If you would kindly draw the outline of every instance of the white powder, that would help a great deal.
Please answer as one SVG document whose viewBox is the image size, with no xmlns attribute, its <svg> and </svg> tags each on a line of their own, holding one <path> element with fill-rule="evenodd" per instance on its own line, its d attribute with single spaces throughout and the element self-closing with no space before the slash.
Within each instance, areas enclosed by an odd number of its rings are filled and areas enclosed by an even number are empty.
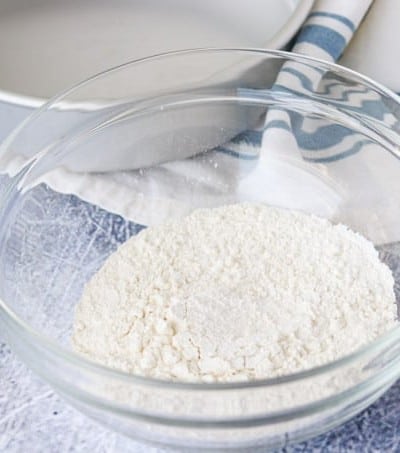
<svg viewBox="0 0 400 453">
<path fill-rule="evenodd" d="M 379 261 L 377 252 L 370 242 L 342 225 L 333 225 L 326 220 L 300 213 L 256 204 L 238 204 L 214 209 L 200 209 L 183 219 L 144 230 L 121 246 L 107 261 L 87 285 L 76 311 L 73 340 L 75 349 L 89 358 L 114 368 L 141 375 L 166 379 L 192 381 L 230 381 L 272 377 L 312 367 L 330 361 L 353 351 L 394 326 L 397 321 L 393 278 L 389 269 Z"/>
</svg>

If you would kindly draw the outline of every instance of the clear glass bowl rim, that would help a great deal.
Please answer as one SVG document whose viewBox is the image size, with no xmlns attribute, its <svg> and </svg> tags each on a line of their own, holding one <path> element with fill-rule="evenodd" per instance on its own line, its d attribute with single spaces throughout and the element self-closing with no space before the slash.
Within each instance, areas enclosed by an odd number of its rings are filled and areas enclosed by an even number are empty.
<svg viewBox="0 0 400 453">
<path fill-rule="evenodd" d="M 6 302 L 0 299 L 0 310 L 8 319 L 13 324 L 40 346 L 71 364 L 87 370 L 134 384 L 195 391 L 216 390 L 227 390 L 249 388 L 265 388 L 298 381 L 322 375 L 338 369 L 391 345 L 400 342 L 400 325 L 382 335 L 372 342 L 345 356 L 338 359 L 316 367 L 282 376 L 257 380 L 228 383 L 206 383 L 171 381 L 145 377 L 110 368 L 92 361 L 64 347 L 32 327 L 22 319 L 8 306 Z M 70 94 L 90 83 L 109 74 L 132 66 L 157 60 L 167 59 L 171 57 L 207 53 L 242 53 L 246 55 L 252 55 L 261 54 L 267 57 L 306 64 L 327 71 L 336 72 L 357 80 L 366 86 L 384 95 L 400 106 L 400 97 L 386 87 L 370 78 L 348 68 L 316 58 L 291 52 L 258 48 L 208 48 L 185 49 L 162 53 L 130 61 L 103 71 L 68 88 L 53 97 L 27 117 L 3 142 L 0 146 L 0 155 L 6 152 L 14 140 L 22 130 L 54 105 Z M 18 185 L 35 164 L 46 157 L 47 152 L 39 152 L 20 168 L 16 175 L 6 186 L 5 194 L 14 187 Z M 0 206 L 7 202 L 7 194 L 0 201 Z"/>
</svg>

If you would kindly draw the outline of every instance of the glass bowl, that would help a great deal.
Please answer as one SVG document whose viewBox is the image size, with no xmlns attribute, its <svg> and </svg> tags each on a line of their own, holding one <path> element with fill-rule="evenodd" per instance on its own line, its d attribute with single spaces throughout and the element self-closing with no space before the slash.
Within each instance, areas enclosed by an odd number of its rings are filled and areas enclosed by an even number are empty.
<svg viewBox="0 0 400 453">
<path fill-rule="evenodd" d="M 91 362 L 73 352 L 69 343 L 75 308 L 85 283 L 118 246 L 145 226 L 190 212 L 196 208 L 248 201 L 302 210 L 345 224 L 369 238 L 393 272 L 397 301 L 400 284 L 400 207 L 399 98 L 367 78 L 339 66 L 285 52 L 251 49 L 205 49 L 169 53 L 129 63 L 95 76 L 60 95 L 38 110 L 2 144 L 0 159 L 8 175 L 3 175 L 0 198 L 0 296 L 0 324 L 13 348 L 25 362 L 76 407 L 96 420 L 130 437 L 164 445 L 211 449 L 274 448 L 308 438 L 338 425 L 372 403 L 400 376 L 400 328 L 395 328 L 368 345 L 336 361 L 290 375 L 250 382 L 204 384 L 160 381 L 127 374 Z"/>
</svg>

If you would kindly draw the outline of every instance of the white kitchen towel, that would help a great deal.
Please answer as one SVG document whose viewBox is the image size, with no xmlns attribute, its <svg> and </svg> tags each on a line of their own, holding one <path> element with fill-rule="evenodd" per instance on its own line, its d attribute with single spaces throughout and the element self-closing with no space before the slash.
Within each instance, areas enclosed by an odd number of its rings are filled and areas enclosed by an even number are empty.
<svg viewBox="0 0 400 453">
<path fill-rule="evenodd" d="M 279 110 L 271 110 L 260 130 L 245 132 L 230 142 L 202 155 L 153 167 L 144 171 L 114 172 L 98 174 L 91 173 L 81 174 L 60 169 L 45 176 L 45 182 L 60 192 L 76 194 L 83 199 L 143 225 L 158 223 L 168 217 L 184 215 L 195 206 L 209 206 L 241 200 L 251 200 L 300 209 L 333 219 L 337 217 L 368 236 L 377 243 L 397 240 L 398 222 L 388 201 L 399 188 L 395 178 L 392 184 L 387 184 L 393 157 L 388 153 L 377 160 L 376 146 L 343 128 L 333 125 L 330 129 L 317 118 L 313 119 Z M 317 0 L 294 45 L 293 51 L 334 62 L 342 53 L 369 7 L 372 0 Z M 313 93 L 316 89 L 321 94 L 330 93 L 330 100 L 340 102 L 351 99 L 351 104 L 382 120 L 387 118 L 379 95 L 360 88 L 345 91 L 338 80 L 324 79 L 324 74 L 303 64 L 286 63 L 280 71 L 274 88 L 279 92 Z M 323 171 L 314 175 L 310 162 L 327 164 Z M 23 158 L 17 156 L 9 164 L 9 170 L 23 163 Z M 378 222 L 368 222 L 368 230 L 361 219 L 375 215 Z M 369 190 L 368 171 L 374 180 L 374 191 Z M 373 211 L 381 199 L 385 201 L 380 212 Z M 353 175 L 354 189 L 348 184 L 348 173 Z M 337 182 L 342 177 L 347 180 L 345 189 Z M 385 228 L 379 229 L 379 218 L 385 218 Z M 357 167 L 357 157 L 363 152 L 362 164 Z M 349 204 L 349 195 L 353 189 L 356 195 Z M 365 181 L 365 190 L 359 191 L 360 181 Z M 196 188 L 194 201 L 193 191 L 187 190 L 188 185 Z M 251 96 L 251 92 L 243 91 L 242 95 Z M 246 172 L 246 165 L 251 171 Z"/>
</svg>

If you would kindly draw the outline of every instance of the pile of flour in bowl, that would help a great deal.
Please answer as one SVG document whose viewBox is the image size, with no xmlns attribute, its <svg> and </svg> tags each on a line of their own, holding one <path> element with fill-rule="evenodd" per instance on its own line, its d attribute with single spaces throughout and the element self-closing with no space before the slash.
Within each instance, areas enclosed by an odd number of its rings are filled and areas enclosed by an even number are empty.
<svg viewBox="0 0 400 453">
<path fill-rule="evenodd" d="M 144 230 L 121 246 L 87 284 L 76 310 L 73 338 L 74 348 L 86 357 L 110 367 L 144 376 L 172 380 L 211 382 L 241 381 L 278 376 L 313 367 L 341 357 L 369 342 L 396 324 L 396 309 L 393 278 L 387 266 L 381 263 L 372 244 L 343 225 L 333 225 L 329 221 L 302 213 L 255 204 L 244 203 L 212 209 L 199 209 L 187 217 Z"/>
</svg>

